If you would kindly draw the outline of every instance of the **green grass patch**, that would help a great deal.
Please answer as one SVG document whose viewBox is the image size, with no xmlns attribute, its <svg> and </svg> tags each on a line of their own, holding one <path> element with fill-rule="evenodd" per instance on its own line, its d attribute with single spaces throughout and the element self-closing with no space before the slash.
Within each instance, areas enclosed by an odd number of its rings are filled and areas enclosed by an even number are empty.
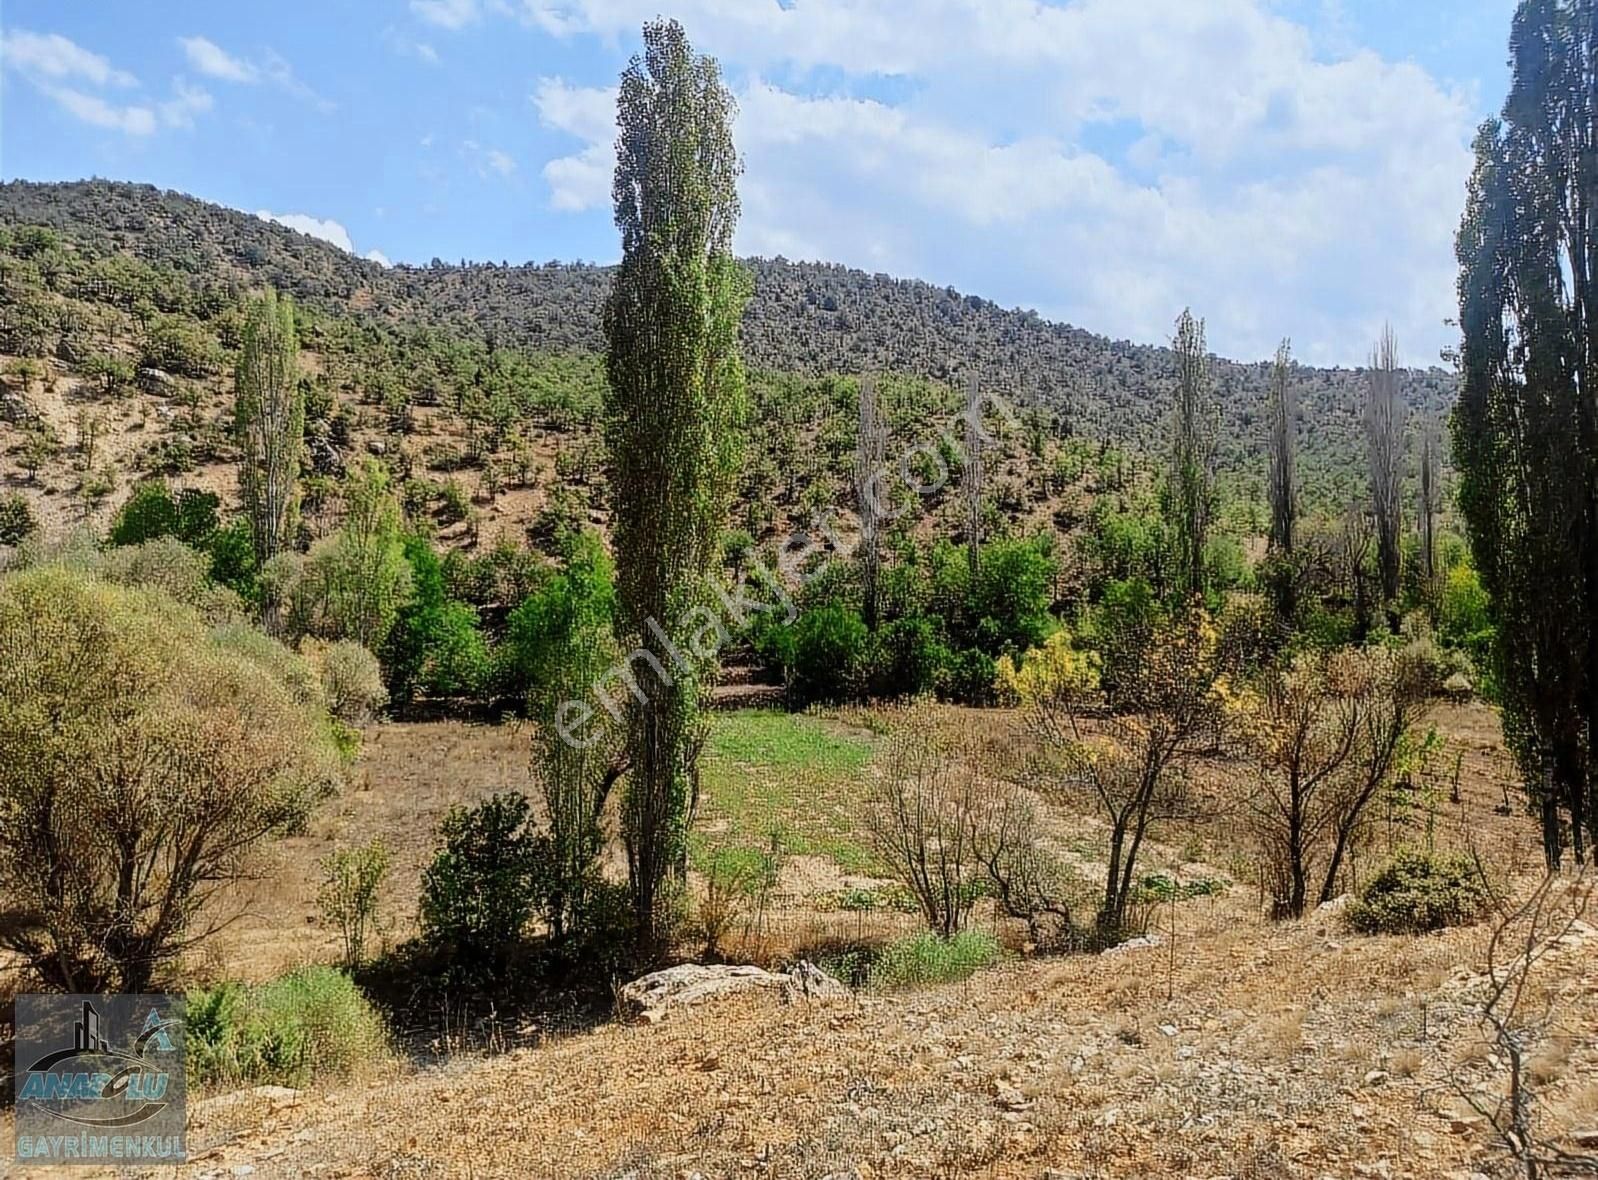
<svg viewBox="0 0 1598 1180">
<path fill-rule="evenodd" d="M 189 1079 L 194 1084 L 230 1086 L 272 1084 L 301 1088 L 317 1078 L 346 1076 L 388 1056 L 388 1035 L 382 1019 L 347 975 L 326 966 L 306 967 L 259 986 L 227 982 L 212 989 L 189 993 L 186 1008 L 186 1036 Z"/>
<path fill-rule="evenodd" d="M 865 773 L 874 749 L 872 739 L 843 733 L 834 725 L 818 717 L 765 710 L 743 710 L 715 716 L 702 775 L 701 826 L 719 830 L 696 832 L 690 846 L 696 868 L 702 868 L 711 856 L 729 849 L 768 850 L 775 839 L 785 853 L 827 856 L 847 872 L 870 873 L 877 867 L 858 820 Z"/>
<path fill-rule="evenodd" d="M 965 930 L 946 940 L 927 932 L 890 943 L 876 953 L 865 973 L 866 985 L 870 990 L 889 991 L 951 983 L 967 979 L 977 971 L 998 962 L 1001 953 L 997 941 L 988 932 Z"/>
</svg>

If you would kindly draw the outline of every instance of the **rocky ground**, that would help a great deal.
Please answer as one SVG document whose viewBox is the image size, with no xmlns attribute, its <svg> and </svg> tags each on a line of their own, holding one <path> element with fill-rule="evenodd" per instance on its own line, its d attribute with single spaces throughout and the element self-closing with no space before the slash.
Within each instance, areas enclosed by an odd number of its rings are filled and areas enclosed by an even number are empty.
<svg viewBox="0 0 1598 1180">
<path fill-rule="evenodd" d="M 1493 1097 L 1505 1067 L 1481 1040 L 1477 1018 L 1490 925 L 1413 939 L 1354 937 L 1331 910 L 1296 923 L 1263 927 L 1246 901 L 1229 898 L 1179 909 L 1176 938 L 1100 956 L 1017 963 L 981 974 L 963 985 L 906 995 L 785 1004 L 770 990 L 670 1013 L 655 1024 L 614 1025 L 498 1056 L 383 1072 L 353 1084 L 302 1093 L 268 1089 L 200 1101 L 194 1113 L 192 1163 L 167 1175 L 222 1180 L 232 1177 L 635 1177 L 809 1177 L 1459 1177 L 1497 1174 L 1487 1126 L 1464 1099 Z M 1535 1066 L 1547 1133 L 1580 1135 L 1598 1123 L 1598 930 L 1579 924 L 1536 967 L 1537 986 L 1561 1014 Z"/>
</svg>

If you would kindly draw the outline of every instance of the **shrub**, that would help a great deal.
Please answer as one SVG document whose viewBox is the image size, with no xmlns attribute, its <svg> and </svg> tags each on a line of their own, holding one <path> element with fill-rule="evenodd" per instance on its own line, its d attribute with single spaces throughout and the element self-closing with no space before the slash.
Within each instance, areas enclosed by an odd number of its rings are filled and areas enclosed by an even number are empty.
<svg viewBox="0 0 1598 1180">
<path fill-rule="evenodd" d="M 20 956 L 46 986 L 71 991 L 144 991 L 174 957 L 215 929 L 195 926 L 210 898 L 238 878 L 261 841 L 298 827 L 338 773 L 324 721 L 266 668 L 219 641 L 195 612 L 154 591 L 115 587 L 77 571 L 47 566 L 0 578 L 0 892 L 8 903 L 0 919 L 0 945 Z"/>
<path fill-rule="evenodd" d="M 866 973 L 867 986 L 874 990 L 892 990 L 951 983 L 967 979 L 977 971 L 998 961 L 1000 954 L 999 945 L 990 933 L 966 929 L 946 939 L 930 933 L 924 933 L 890 943 L 876 954 Z"/>
<path fill-rule="evenodd" d="M 951 657 L 931 620 L 921 616 L 913 616 L 888 622 L 877 631 L 871 658 L 871 692 L 880 697 L 913 696 L 935 691 L 944 677 Z"/>
<path fill-rule="evenodd" d="M 363 845 L 348 849 L 338 849 L 322 862 L 324 877 L 318 900 L 324 918 L 338 926 L 344 944 L 344 965 L 351 970 L 362 965 L 367 932 L 376 925 L 378 893 L 390 866 L 390 852 L 381 839 L 374 839 Z"/>
<path fill-rule="evenodd" d="M 318 1078 L 347 1076 L 388 1055 L 389 1041 L 382 1019 L 348 976 L 326 966 L 304 968 L 259 986 L 229 983 L 187 995 L 185 1027 L 189 1078 L 193 1084 L 230 1086 L 272 1084 L 302 1088 Z"/>
<path fill-rule="evenodd" d="M 974 705 L 992 704 L 995 695 L 994 688 L 997 672 L 997 662 L 983 650 L 970 648 L 948 654 L 943 663 L 939 680 L 939 696 L 950 701 Z"/>
<path fill-rule="evenodd" d="M 420 911 L 423 939 L 462 966 L 479 965 L 490 970 L 503 968 L 534 911 L 542 889 L 540 875 L 546 860 L 545 841 L 530 828 L 531 801 L 518 791 L 498 794 L 471 808 L 453 807 L 438 829 L 443 846 L 423 874 Z"/>
<path fill-rule="evenodd" d="M 20 491 L 0 496 L 0 546 L 19 546 L 34 534 L 38 527 L 29 500 Z"/>
<path fill-rule="evenodd" d="M 857 695 L 862 687 L 868 659 L 870 634 L 859 614 L 851 608 L 839 605 L 827 605 L 805 612 L 793 625 L 792 663 L 790 673 L 790 691 L 798 703 L 845 700 Z"/>
<path fill-rule="evenodd" d="M 1366 883 L 1345 913 L 1351 927 L 1362 933 L 1419 933 L 1478 921 L 1491 905 L 1491 894 L 1476 864 L 1468 856 L 1435 854 L 1409 850 L 1401 852 Z"/>
<path fill-rule="evenodd" d="M 164 536 L 143 543 L 115 548 L 105 552 L 96 563 L 99 573 L 107 580 L 123 586 L 154 589 L 200 612 L 210 623 L 219 624 L 240 619 L 244 614 L 243 603 L 233 591 L 211 581 L 209 558 L 172 536 Z"/>
<path fill-rule="evenodd" d="M 330 712 L 339 720 L 352 724 L 361 724 L 371 720 L 387 702 L 388 695 L 376 656 L 354 640 L 341 640 L 328 644 L 308 640 L 302 646 L 303 653 L 319 673 Z"/>
<path fill-rule="evenodd" d="M 150 480 L 138 484 L 114 517 L 107 538 L 112 546 L 136 545 L 171 535 L 193 546 L 204 546 L 216 530 L 219 499 L 215 494 L 194 489 L 184 489 L 174 496 L 163 480 Z"/>
</svg>

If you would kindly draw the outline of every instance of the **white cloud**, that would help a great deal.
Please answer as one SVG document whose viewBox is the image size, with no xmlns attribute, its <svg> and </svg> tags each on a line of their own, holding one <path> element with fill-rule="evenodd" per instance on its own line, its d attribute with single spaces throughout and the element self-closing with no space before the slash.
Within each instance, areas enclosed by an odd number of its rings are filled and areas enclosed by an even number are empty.
<svg viewBox="0 0 1598 1180">
<path fill-rule="evenodd" d="M 349 253 L 355 252 L 351 238 L 343 225 L 333 219 L 320 219 L 304 213 L 277 214 L 264 209 L 256 211 L 256 216 L 330 243 Z"/>
<path fill-rule="evenodd" d="M 479 175 L 486 178 L 492 175 L 508 177 L 514 174 L 517 168 L 516 161 L 506 152 L 498 148 L 481 145 L 477 141 L 468 139 L 461 144 L 461 153 L 472 162 Z"/>
<path fill-rule="evenodd" d="M 949 283 L 1123 338 L 1162 340 L 1184 304 L 1209 317 L 1211 345 L 1234 356 L 1265 357 L 1287 333 L 1306 361 L 1360 363 L 1374 328 L 1390 316 L 1411 358 L 1425 364 L 1451 336 L 1441 321 L 1453 312 L 1453 235 L 1470 166 L 1471 104 L 1411 62 L 1390 62 L 1367 50 L 1330 50 L 1268 0 L 1082 0 L 1065 7 L 1020 0 L 883 0 L 868 7 L 840 0 L 680 0 L 675 9 L 703 51 L 719 55 L 740 96 L 737 142 L 745 157 L 740 250 L 822 258 Z M 542 78 L 533 97 L 541 121 L 578 142 L 541 168 L 553 208 L 578 211 L 606 205 L 613 165 L 613 91 Z M 656 0 L 525 0 L 523 17 L 558 36 L 635 37 L 638 23 L 655 15 Z M 859 97 L 854 79 L 903 76 L 892 100 Z M 817 69 L 836 91 L 805 94 Z"/>
<path fill-rule="evenodd" d="M 479 11 L 476 0 L 410 0 L 410 10 L 421 19 L 447 29 L 458 29 L 478 19 Z"/>
<path fill-rule="evenodd" d="M 103 98 L 66 87 L 44 87 L 45 91 L 64 109 L 82 121 L 98 127 L 120 131 L 130 135 L 143 136 L 153 133 L 157 126 L 156 116 L 147 106 L 119 106 L 106 102 Z"/>
<path fill-rule="evenodd" d="M 130 73 L 114 68 L 106 57 L 88 50 L 59 34 L 39 34 L 14 28 L 0 36 L 0 59 L 6 65 L 37 79 L 78 80 L 94 85 L 126 87 L 136 85 L 138 80 Z"/>
<path fill-rule="evenodd" d="M 181 77 L 173 78 L 173 98 L 163 103 L 160 109 L 162 120 L 170 126 L 179 127 L 191 127 L 194 115 L 209 111 L 213 105 L 213 99 L 210 93 L 202 88 L 191 86 Z"/>
<path fill-rule="evenodd" d="M 262 208 L 256 211 L 255 216 L 329 243 L 350 254 L 358 253 L 351 237 L 345 226 L 337 220 L 320 218 L 304 213 L 276 213 Z M 390 260 L 380 249 L 370 248 L 359 256 L 387 267 L 393 266 Z"/>
<path fill-rule="evenodd" d="M 178 39 L 192 67 L 201 73 L 222 80 L 240 83 L 254 83 L 260 78 L 260 72 L 256 66 L 232 55 L 216 44 L 203 36 L 191 36 Z"/>
</svg>

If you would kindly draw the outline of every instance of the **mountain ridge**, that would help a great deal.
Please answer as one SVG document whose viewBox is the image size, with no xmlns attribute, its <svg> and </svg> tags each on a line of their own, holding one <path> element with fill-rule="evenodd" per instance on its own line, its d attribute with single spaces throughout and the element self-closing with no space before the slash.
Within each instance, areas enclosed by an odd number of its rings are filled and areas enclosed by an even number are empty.
<svg viewBox="0 0 1598 1180">
<path fill-rule="evenodd" d="M 986 386 L 1063 417 L 1069 430 L 1146 451 L 1160 448 L 1172 371 L 1168 347 L 1118 340 L 921 280 L 875 275 L 841 264 L 748 258 L 755 288 L 743 324 L 743 349 L 750 367 L 804 374 L 884 370 L 953 383 L 974 372 Z M 147 184 L 94 179 L 64 182 L 10 181 L 0 185 L 0 222 L 46 225 L 71 238 L 85 238 L 188 275 L 225 276 L 245 286 L 269 283 L 303 301 L 398 322 L 472 332 L 493 345 L 559 352 L 596 352 L 603 347 L 600 312 L 611 268 L 591 263 L 468 263 L 386 267 L 262 217 Z M 1356 469 L 1364 370 L 1294 365 L 1303 417 L 1313 433 L 1306 443 L 1336 452 L 1343 476 Z M 1223 468 L 1257 461 L 1264 447 L 1260 421 L 1271 364 L 1212 357 Z M 1453 376 L 1436 366 L 1404 371 L 1405 396 L 1417 417 L 1439 417 L 1453 402 Z"/>
</svg>

